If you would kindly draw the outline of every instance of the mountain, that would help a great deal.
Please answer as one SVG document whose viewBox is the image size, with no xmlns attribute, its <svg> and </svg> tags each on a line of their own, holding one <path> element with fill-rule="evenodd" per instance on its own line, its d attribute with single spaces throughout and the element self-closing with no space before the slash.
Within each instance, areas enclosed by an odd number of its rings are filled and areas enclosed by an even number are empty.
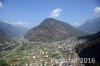
<svg viewBox="0 0 100 66">
<path fill-rule="evenodd" d="M 80 57 L 81 58 L 91 58 L 91 62 L 93 62 L 95 61 L 95 63 L 85 63 L 85 66 L 100 66 L 100 32 L 99 32 L 95 34 L 90 36 L 90 38 L 87 38 L 89 39 L 85 42 L 76 46 L 76 51 Z M 93 59 L 94 57 L 94 60 Z M 92 60 L 93 60 L 93 61 L 92 61 Z"/>
<path fill-rule="evenodd" d="M 19 35 L 22 36 L 28 31 L 28 28 L 27 28 L 23 26 L 17 25 L 13 25 L 17 30 Z"/>
<path fill-rule="evenodd" d="M 79 29 L 83 31 L 91 34 L 96 33 L 99 31 L 100 31 L 100 17 L 95 17 L 97 18 L 87 20 L 83 25 L 79 26 Z"/>
<path fill-rule="evenodd" d="M 0 43 L 4 43 L 7 38 L 5 33 L 0 29 Z"/>
<path fill-rule="evenodd" d="M 7 36 L 8 37 L 13 37 L 22 35 L 23 32 L 26 32 L 24 31 L 22 31 L 22 27 L 17 27 L 13 25 L 6 23 L 2 21 L 0 21 L 0 28 Z M 24 28 L 23 30 L 25 30 Z M 27 30 L 27 29 L 26 28 L 26 30 Z"/>
<path fill-rule="evenodd" d="M 40 22 L 40 25 L 31 29 L 26 33 L 25 38 L 30 40 L 31 41 L 43 41 L 58 40 L 65 39 L 69 37 L 73 37 L 71 36 L 75 37 L 79 36 L 84 34 L 84 33 L 70 25 L 64 22 L 56 20 L 57 19 L 50 18 L 45 19 L 44 22 L 43 20 L 41 24 Z"/>
</svg>

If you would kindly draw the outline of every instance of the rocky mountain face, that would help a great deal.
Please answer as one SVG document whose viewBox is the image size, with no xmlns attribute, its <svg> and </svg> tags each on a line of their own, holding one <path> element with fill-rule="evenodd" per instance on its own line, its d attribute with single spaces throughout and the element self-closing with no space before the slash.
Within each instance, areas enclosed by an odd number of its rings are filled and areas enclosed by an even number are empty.
<svg viewBox="0 0 100 66">
<path fill-rule="evenodd" d="M 7 38 L 5 33 L 0 29 L 0 43 L 3 43 Z"/>
<path fill-rule="evenodd" d="M 13 37 L 21 35 L 23 35 L 23 33 L 25 33 L 27 29 L 25 30 L 26 29 L 22 29 L 22 27 L 17 27 L 13 25 L 0 21 L 0 29 L 4 30 L 3 31 L 7 36 L 8 37 Z"/>
<path fill-rule="evenodd" d="M 100 50 L 99 52 L 100 48 L 100 32 L 99 32 L 95 34 L 90 36 L 87 41 L 83 43 L 76 46 L 76 51 L 80 57 L 81 58 L 87 58 L 89 60 L 90 57 L 90 62 L 92 63 L 87 63 L 89 62 L 88 60 L 86 64 L 85 62 L 85 66 L 100 66 Z M 94 58 L 94 59 L 93 60 L 93 58 Z"/>
<path fill-rule="evenodd" d="M 66 39 L 66 38 L 74 36 L 75 37 L 85 34 L 83 32 L 79 30 L 64 22 L 56 20 L 57 19 L 50 18 L 45 19 L 39 26 L 38 26 L 31 29 L 26 33 L 25 38 L 30 40 L 31 41 L 39 41 L 43 40 L 41 41 L 55 40 Z"/>
<path fill-rule="evenodd" d="M 91 34 L 96 33 L 99 31 L 100 31 L 100 17 L 98 17 L 96 18 L 87 20 L 83 25 L 79 26 L 79 29 L 83 31 Z"/>
</svg>

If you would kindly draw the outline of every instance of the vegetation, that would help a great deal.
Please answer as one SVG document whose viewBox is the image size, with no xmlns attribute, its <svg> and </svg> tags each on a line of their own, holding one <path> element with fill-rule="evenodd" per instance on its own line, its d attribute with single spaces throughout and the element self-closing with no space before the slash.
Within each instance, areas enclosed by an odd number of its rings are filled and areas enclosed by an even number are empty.
<svg viewBox="0 0 100 66">
<path fill-rule="evenodd" d="M 49 66 L 55 66 L 61 64 L 62 64 L 62 60 L 70 58 L 70 54 L 73 58 L 74 52 L 75 54 L 73 46 L 77 44 L 78 43 L 77 40 L 72 41 L 73 37 L 71 38 L 70 38 L 66 40 L 59 41 L 45 42 L 37 41 L 39 42 L 30 42 L 25 39 L 22 40 L 21 38 L 20 40 L 22 41 L 17 43 L 20 43 L 22 42 L 21 46 L 20 44 L 19 44 L 20 46 L 15 48 L 9 53 L 5 56 L 4 60 L 8 63 L 11 65 L 9 66 L 16 66 L 14 65 L 21 66 L 28 66 L 26 65 L 32 66 L 30 65 L 41 66 L 39 65 L 46 66 L 44 65 Z M 72 49 L 73 50 L 69 50 L 70 46 Z M 19 40 L 19 39 L 17 40 L 18 42 Z M 70 52 L 73 51 L 72 53 Z"/>
<path fill-rule="evenodd" d="M 81 58 L 95 58 L 95 63 L 89 63 L 91 64 L 87 63 L 84 65 L 88 66 L 99 66 L 100 64 L 100 59 L 99 61 L 100 55 L 100 50 L 99 52 L 100 48 L 100 32 L 94 35 L 85 42 L 76 46 L 76 51 L 80 57 Z"/>
<path fill-rule="evenodd" d="M 4 60 L 0 60 L 0 66 L 10 66 L 10 64 L 9 64 L 5 61 Z"/>
</svg>

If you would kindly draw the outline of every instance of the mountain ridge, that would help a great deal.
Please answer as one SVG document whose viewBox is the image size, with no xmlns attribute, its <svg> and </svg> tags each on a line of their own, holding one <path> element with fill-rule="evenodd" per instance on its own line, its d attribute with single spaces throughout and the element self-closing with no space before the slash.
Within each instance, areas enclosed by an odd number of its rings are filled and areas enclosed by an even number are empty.
<svg viewBox="0 0 100 66">
<path fill-rule="evenodd" d="M 58 39 L 56 40 L 62 39 L 66 39 L 68 37 L 76 36 L 84 34 L 84 33 L 77 29 L 67 23 L 60 21 L 52 18 L 48 18 L 44 20 L 39 24 L 39 25 L 31 29 L 26 33 L 25 38 L 30 40 L 31 41 L 35 41 L 33 40 L 37 41 L 41 41 L 39 40 L 46 41 L 50 40 L 54 40 Z"/>
<path fill-rule="evenodd" d="M 95 17 L 97 18 L 90 19 L 85 22 L 85 23 L 80 26 L 79 25 L 79 29 L 90 34 L 94 34 L 98 32 L 99 30 L 100 32 L 100 17 Z"/>
<path fill-rule="evenodd" d="M 3 30 L 0 29 L 0 43 L 4 43 L 7 39 L 7 37 L 5 33 L 4 34 Z"/>
<path fill-rule="evenodd" d="M 20 28 L 22 27 L 17 27 L 8 23 L 1 21 L 0 22 L 0 29 L 3 30 L 4 34 L 5 32 L 8 38 L 9 36 L 9 38 L 18 36 L 23 35 L 21 34 L 26 31 L 21 31 L 24 30 Z M 27 30 L 27 29 L 26 28 L 26 30 Z"/>
</svg>

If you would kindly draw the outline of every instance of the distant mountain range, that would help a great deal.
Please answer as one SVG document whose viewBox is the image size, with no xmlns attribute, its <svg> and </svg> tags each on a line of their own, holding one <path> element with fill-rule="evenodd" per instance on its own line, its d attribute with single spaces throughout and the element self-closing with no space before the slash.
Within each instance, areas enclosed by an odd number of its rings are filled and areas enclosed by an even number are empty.
<svg viewBox="0 0 100 66">
<path fill-rule="evenodd" d="M 18 27 L 4 22 L 2 21 L 0 21 L 0 29 L 5 33 L 7 37 L 13 37 L 23 35 L 28 29 L 21 26 L 18 26 Z"/>
<path fill-rule="evenodd" d="M 56 40 L 67 39 L 69 37 L 73 37 L 71 36 L 75 37 L 86 34 L 84 33 L 78 29 L 64 22 L 51 18 L 49 18 L 45 19 L 43 22 L 42 21 L 40 25 L 31 29 L 26 33 L 25 38 L 30 40 L 31 41 L 41 41 Z"/>
<path fill-rule="evenodd" d="M 99 30 L 100 32 L 100 17 L 95 17 L 97 18 L 87 20 L 83 25 L 79 26 L 79 29 L 90 34 L 97 33 Z"/>
</svg>

